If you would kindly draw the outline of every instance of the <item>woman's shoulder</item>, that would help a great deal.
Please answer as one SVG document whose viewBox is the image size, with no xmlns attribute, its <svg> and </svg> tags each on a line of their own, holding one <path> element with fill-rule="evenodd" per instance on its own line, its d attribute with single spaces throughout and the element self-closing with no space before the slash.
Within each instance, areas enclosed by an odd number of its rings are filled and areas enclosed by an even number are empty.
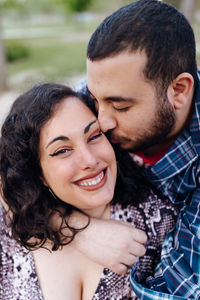
<svg viewBox="0 0 200 300">
<path fill-rule="evenodd" d="M 1 237 L 0 241 L 1 247 L 1 254 L 2 256 L 2 252 L 6 252 L 9 257 L 9 255 L 11 256 L 15 254 L 16 252 L 20 252 L 25 254 L 29 252 L 28 251 L 15 241 L 15 240 L 12 236 L 12 232 L 10 224 L 11 222 L 11 218 L 10 220 L 9 214 L 1 204 L 0 206 L 0 233 Z"/>
<path fill-rule="evenodd" d="M 8 239 L 10 238 L 11 234 L 11 230 L 9 226 L 10 220 L 8 213 L 2 205 L 0 201 L 0 232 L 1 238 L 0 243 L 4 243 L 5 242 L 5 238 Z"/>
<path fill-rule="evenodd" d="M 150 234 L 154 234 L 156 236 L 160 236 L 161 233 L 160 230 L 162 227 L 162 241 L 164 235 L 170 230 L 175 223 L 177 219 L 178 214 L 178 210 L 176 206 L 168 199 L 164 197 L 160 197 L 151 190 L 148 195 L 148 196 L 144 198 L 134 202 L 134 198 L 132 203 L 125 206 L 118 203 L 111 206 L 111 218 L 117 220 L 130 223 L 134 226 L 140 229 L 144 230 Z"/>
<path fill-rule="evenodd" d="M 31 299 L 39 299 L 37 300 L 43 299 L 40 291 L 36 274 L 35 269 L 33 258 L 31 253 L 13 239 L 11 229 L 9 225 L 10 219 L 7 213 L 4 208 L 0 206 L 0 266 L 0 287 L 2 299 Z"/>
</svg>

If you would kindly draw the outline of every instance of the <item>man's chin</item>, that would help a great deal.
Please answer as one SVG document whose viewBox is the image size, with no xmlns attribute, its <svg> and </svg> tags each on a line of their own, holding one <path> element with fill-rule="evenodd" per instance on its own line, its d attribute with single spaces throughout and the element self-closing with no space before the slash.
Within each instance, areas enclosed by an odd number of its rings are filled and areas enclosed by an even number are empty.
<svg viewBox="0 0 200 300">
<path fill-rule="evenodd" d="M 131 144 L 133 143 L 127 140 L 121 140 L 110 137 L 109 138 L 109 142 L 110 140 L 111 144 L 116 145 L 125 150 L 133 152 L 135 147 L 133 146 L 135 145 Z"/>
<path fill-rule="evenodd" d="M 129 152 L 134 152 L 134 148 L 133 145 L 130 144 L 130 142 L 118 142 L 117 145 L 124 150 L 131 151 Z"/>
<path fill-rule="evenodd" d="M 134 143 L 128 142 L 120 142 L 119 144 L 118 142 L 119 147 L 123 149 L 124 150 L 129 151 L 127 152 L 134 153 L 139 152 L 144 150 L 144 147 L 137 145 L 132 144 Z"/>
</svg>

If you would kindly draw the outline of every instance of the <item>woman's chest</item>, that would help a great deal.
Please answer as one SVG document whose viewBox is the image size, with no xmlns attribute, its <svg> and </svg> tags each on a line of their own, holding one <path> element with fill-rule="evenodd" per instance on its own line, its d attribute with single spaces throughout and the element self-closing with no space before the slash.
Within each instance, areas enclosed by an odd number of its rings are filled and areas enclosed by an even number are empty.
<svg viewBox="0 0 200 300">
<path fill-rule="evenodd" d="M 67 299 L 74 300 L 86 300 L 91 299 L 98 285 L 103 269 L 104 268 L 94 263 L 88 259 L 74 248 L 68 245 L 67 247 L 52 253 L 48 252 L 47 250 L 41 249 L 37 251 L 33 254 L 38 278 L 40 286 L 44 299 L 45 300 L 69 300 Z"/>
</svg>

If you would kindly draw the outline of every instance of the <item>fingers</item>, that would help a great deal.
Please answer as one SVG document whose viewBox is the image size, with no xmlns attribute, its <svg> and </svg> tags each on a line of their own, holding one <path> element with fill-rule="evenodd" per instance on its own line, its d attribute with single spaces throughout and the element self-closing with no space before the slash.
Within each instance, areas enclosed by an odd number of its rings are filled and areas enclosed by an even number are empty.
<svg viewBox="0 0 200 300">
<path fill-rule="evenodd" d="M 123 261 L 122 263 L 128 267 L 132 267 L 137 261 L 138 263 L 139 257 L 131 254 L 127 255 L 127 256 Z"/>
<path fill-rule="evenodd" d="M 126 274 L 129 267 L 131 267 L 136 263 L 137 263 L 139 259 L 137 258 L 139 257 L 129 254 L 131 255 L 128 255 L 124 261 L 117 265 L 113 266 L 112 270 L 116 273 L 119 274 Z"/>
<path fill-rule="evenodd" d="M 132 255 L 139 257 L 144 256 L 145 252 L 146 254 L 146 249 L 143 243 L 140 243 L 138 242 L 134 239 L 128 241 L 127 240 L 120 243 L 119 248 L 120 249 L 119 253 L 123 253 L 129 255 L 129 254 Z"/>
<path fill-rule="evenodd" d="M 146 249 L 144 245 L 136 242 L 134 241 L 131 245 L 129 249 L 129 253 L 132 255 L 139 257 L 141 257 L 145 255 L 146 251 Z"/>
<path fill-rule="evenodd" d="M 139 257 L 140 257 L 144 256 L 146 252 L 146 249 L 144 245 L 147 241 L 147 235 L 143 231 L 138 229 L 134 229 L 134 231 L 132 235 L 132 241 L 129 245 L 129 250 L 127 255 L 123 256 L 119 264 L 114 264 L 112 268 L 113 271 L 119 274 L 126 274 L 127 271 L 129 267 L 132 267 L 137 261 L 138 263 Z M 120 247 L 122 250 L 124 247 L 124 251 L 128 249 L 128 245 L 125 243 L 123 244 L 121 244 Z"/>
<path fill-rule="evenodd" d="M 82 253 L 88 257 L 93 261 L 105 267 L 105 266 L 115 272 L 119 274 L 126 274 L 128 266 L 132 267 L 138 260 L 138 257 L 145 255 L 145 249 L 144 245 L 147 241 L 147 237 L 145 233 L 141 230 L 134 228 L 132 224 L 130 224 L 114 220 L 107 220 L 91 219 L 90 225 L 83 231 L 76 235 L 75 240 L 75 247 Z"/>
<path fill-rule="evenodd" d="M 129 267 L 133 267 L 134 264 L 138 262 L 140 256 L 141 257 L 145 255 L 146 250 L 144 246 L 135 242 L 134 241 L 134 245 L 130 253 L 123 257 L 123 259 L 121 259 L 120 263 L 116 264 L 115 261 L 110 265 L 110 269 L 116 273 L 121 274 L 126 274 L 127 270 Z"/>
<path fill-rule="evenodd" d="M 147 236 L 145 232 L 139 229 L 133 228 L 132 226 L 131 230 L 131 234 L 129 237 L 129 238 L 124 239 L 119 245 L 120 249 L 122 249 L 122 251 L 129 251 L 127 252 L 133 255 L 139 257 L 144 256 L 144 255 L 146 251 L 145 244 L 147 241 Z"/>
<path fill-rule="evenodd" d="M 133 235 L 134 242 L 135 241 L 139 243 L 144 244 L 147 242 L 147 236 L 145 232 L 139 229 L 134 228 Z"/>
<path fill-rule="evenodd" d="M 121 263 L 118 265 L 113 269 L 111 270 L 114 272 L 121 275 L 125 275 L 127 272 L 128 268 L 129 267 L 124 264 Z"/>
</svg>

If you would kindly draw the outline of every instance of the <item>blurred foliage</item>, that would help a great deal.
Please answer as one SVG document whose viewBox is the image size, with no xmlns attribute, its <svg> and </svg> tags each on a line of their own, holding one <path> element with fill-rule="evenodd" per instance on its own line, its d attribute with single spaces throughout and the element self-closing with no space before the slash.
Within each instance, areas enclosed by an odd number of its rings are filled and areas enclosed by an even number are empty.
<svg viewBox="0 0 200 300">
<path fill-rule="evenodd" d="M 133 2 L 135 0 L 76 0 L 33 0 L 35 1 L 29 0 L 0 0 L 0 6 L 6 11 L 10 11 L 14 10 L 16 14 L 27 14 L 27 16 L 31 15 L 35 13 L 44 13 L 53 12 L 53 13 L 57 12 L 61 13 L 70 12 L 79 12 L 88 11 L 102 12 L 106 14 L 120 7 L 129 3 Z M 63 7 L 68 8 L 63 11 Z"/>
<path fill-rule="evenodd" d="M 91 6 L 92 0 L 62 0 L 64 5 L 66 6 L 67 10 L 71 11 L 72 12 L 81 12 L 85 11 Z"/>
<path fill-rule="evenodd" d="M 174 6 L 179 9 L 180 9 L 182 0 L 163 0 L 166 2 Z M 197 8 L 200 9 L 200 1 L 198 0 L 197 1 Z M 191 0 L 186 0 L 189 1 Z"/>
<path fill-rule="evenodd" d="M 12 8 L 15 9 L 22 8 L 23 6 L 23 1 L 11 0 L 0 0 L 0 8 L 3 9 L 8 9 Z"/>
<path fill-rule="evenodd" d="M 94 10 L 98 11 L 99 9 L 105 12 L 109 11 L 113 11 L 118 8 L 122 6 L 135 1 L 136 0 L 78 0 L 33 0 L 35 1 L 29 0 L 0 0 L 0 6 L 4 9 L 15 9 L 17 13 L 17 11 L 29 13 L 40 12 L 54 12 L 58 10 L 62 12 L 63 5 L 68 8 L 68 11 L 76 12 L 80 12 L 88 10 Z M 180 8 L 181 2 L 183 0 L 163 0 L 169 3 L 178 8 Z M 196 1 L 199 8 L 200 8 L 200 1 Z"/>
<path fill-rule="evenodd" d="M 179 9 L 181 5 L 181 1 L 183 0 L 166 0 L 166 2 L 174 6 Z"/>
<path fill-rule="evenodd" d="M 6 42 L 5 47 L 6 58 L 8 62 L 13 62 L 27 58 L 30 56 L 30 49 L 26 46 L 28 45 L 23 44 L 18 41 L 14 41 L 10 40 Z"/>
<path fill-rule="evenodd" d="M 19 72 L 23 72 L 29 69 L 33 70 L 37 70 L 45 77 L 49 79 L 54 79 L 60 77 L 65 77 L 72 76 L 78 73 L 85 72 L 85 61 L 87 41 L 84 42 L 80 41 L 69 42 L 64 40 L 60 40 L 60 38 L 51 39 L 51 38 L 40 38 L 36 39 L 26 39 L 26 44 L 29 48 L 31 54 L 26 60 L 20 61 L 10 64 L 10 70 L 12 74 L 16 74 Z M 21 40 L 22 44 L 25 40 Z"/>
<path fill-rule="evenodd" d="M 86 74 L 86 49 L 89 37 L 101 21 L 108 15 L 122 6 L 135 1 L 133 0 L 90 0 L 86 1 L 88 6 L 83 8 L 75 7 L 69 8 L 70 2 L 74 4 L 77 0 L 0 0 L 0 12 L 3 18 L 3 28 L 6 39 L 6 52 L 9 62 L 8 67 L 10 87 L 16 89 L 23 89 L 28 88 L 39 81 L 53 81 L 66 83 L 67 79 Z M 197 43 L 200 43 L 199 22 L 197 18 L 193 25 L 197 39 Z M 179 8 L 181 0 L 163 0 Z M 200 51 L 198 51 L 198 61 L 200 61 Z"/>
<path fill-rule="evenodd" d="M 55 0 L 33 0 L 35 1 L 29 0 L 0 0 L 0 6 L 5 14 L 12 12 L 17 16 L 17 15 L 29 17 L 33 14 L 44 12 L 48 13 L 49 12 L 55 12 L 58 10 L 59 6 L 59 1 Z"/>
<path fill-rule="evenodd" d="M 69 42 L 62 39 L 58 38 L 42 38 L 21 40 L 22 43 L 26 42 L 26 43 L 30 49 L 30 56 L 25 59 L 9 63 L 10 88 L 17 90 L 25 90 L 29 88 L 34 84 L 45 82 L 53 82 L 66 83 L 75 77 L 85 74 L 86 70 L 86 53 L 87 41 L 75 41 Z"/>
</svg>

